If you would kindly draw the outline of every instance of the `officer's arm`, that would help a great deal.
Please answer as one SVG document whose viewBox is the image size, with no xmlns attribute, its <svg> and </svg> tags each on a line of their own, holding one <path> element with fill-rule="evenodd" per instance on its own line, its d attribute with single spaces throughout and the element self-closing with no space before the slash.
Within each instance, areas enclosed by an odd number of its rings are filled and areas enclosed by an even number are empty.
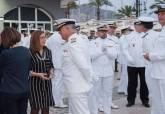
<svg viewBox="0 0 165 114">
<path fill-rule="evenodd" d="M 79 41 L 76 39 L 69 42 L 69 50 L 71 54 L 72 60 L 76 65 L 79 69 L 80 71 L 83 75 L 85 79 L 89 82 L 93 81 L 92 80 L 92 73 L 90 64 L 84 52 L 83 43 Z"/>
<path fill-rule="evenodd" d="M 165 40 L 162 40 L 161 44 L 159 44 L 161 48 L 158 48 L 160 49 L 154 52 L 149 53 L 149 57 L 150 61 L 158 61 L 165 60 L 165 49 L 164 51 L 165 47 Z"/>
<path fill-rule="evenodd" d="M 132 63 L 133 61 L 133 60 L 128 50 L 129 46 L 129 43 L 126 41 L 124 41 L 122 46 L 123 52 L 124 57 L 125 56 L 128 61 L 128 62 Z"/>
<path fill-rule="evenodd" d="M 107 53 L 106 53 L 109 58 L 113 60 L 117 59 L 118 53 L 119 53 L 117 47 L 115 46 L 111 47 L 107 47 Z"/>
<path fill-rule="evenodd" d="M 96 44 L 90 44 L 90 54 L 91 58 L 93 61 L 99 58 L 104 55 L 104 54 L 101 49 L 101 48 L 96 46 Z"/>
<path fill-rule="evenodd" d="M 165 51 L 161 51 L 157 52 L 149 53 L 149 57 L 150 61 L 158 61 L 165 60 Z"/>
<path fill-rule="evenodd" d="M 91 58 L 93 61 L 99 58 L 105 54 L 103 52 L 96 49 L 93 49 L 90 53 Z"/>
</svg>

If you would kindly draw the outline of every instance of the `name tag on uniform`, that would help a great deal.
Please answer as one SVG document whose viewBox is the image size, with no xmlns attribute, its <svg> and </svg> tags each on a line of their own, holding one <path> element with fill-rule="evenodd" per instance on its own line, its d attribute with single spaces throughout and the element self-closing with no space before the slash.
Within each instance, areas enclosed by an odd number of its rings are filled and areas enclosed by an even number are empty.
<svg viewBox="0 0 165 114">
<path fill-rule="evenodd" d="M 63 53 L 65 57 L 69 56 L 69 52 L 66 48 L 65 50 L 64 48 Z"/>
</svg>

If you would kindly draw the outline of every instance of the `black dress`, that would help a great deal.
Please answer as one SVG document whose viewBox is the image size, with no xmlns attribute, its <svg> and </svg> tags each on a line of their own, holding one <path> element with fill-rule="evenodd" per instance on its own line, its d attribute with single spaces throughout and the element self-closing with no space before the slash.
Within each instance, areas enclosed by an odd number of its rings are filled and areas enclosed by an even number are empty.
<svg viewBox="0 0 165 114">
<path fill-rule="evenodd" d="M 31 107 L 34 108 L 47 108 L 51 106 L 54 106 L 54 103 L 52 91 L 52 85 L 51 80 L 44 80 L 38 77 L 30 77 L 30 95 L 29 99 Z M 32 59 L 31 68 L 32 71 L 38 73 L 48 73 L 49 70 L 53 68 L 52 56 L 51 51 L 47 48 L 45 46 L 42 57 L 39 53 L 34 53 L 31 51 L 30 51 Z"/>
</svg>

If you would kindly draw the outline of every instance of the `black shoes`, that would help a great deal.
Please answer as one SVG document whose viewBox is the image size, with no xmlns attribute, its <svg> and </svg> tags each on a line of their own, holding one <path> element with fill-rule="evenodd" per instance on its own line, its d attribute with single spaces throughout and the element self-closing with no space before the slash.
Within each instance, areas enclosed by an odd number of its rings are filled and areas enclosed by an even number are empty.
<svg viewBox="0 0 165 114">
<path fill-rule="evenodd" d="M 147 108 L 150 108 L 150 104 L 148 103 L 142 103 L 143 106 Z M 125 106 L 127 107 L 131 107 L 136 104 L 134 103 L 129 103 Z"/>
<path fill-rule="evenodd" d="M 150 108 L 150 104 L 148 103 L 142 103 L 143 106 L 147 108 Z"/>
<path fill-rule="evenodd" d="M 125 106 L 127 107 L 131 107 L 136 104 L 134 103 L 129 103 Z"/>
</svg>

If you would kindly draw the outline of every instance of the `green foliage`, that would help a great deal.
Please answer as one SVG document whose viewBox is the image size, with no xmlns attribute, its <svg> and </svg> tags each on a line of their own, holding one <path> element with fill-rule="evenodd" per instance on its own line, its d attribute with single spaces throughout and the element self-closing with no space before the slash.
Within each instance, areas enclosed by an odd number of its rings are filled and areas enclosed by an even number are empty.
<svg viewBox="0 0 165 114">
<path fill-rule="evenodd" d="M 123 7 L 119 10 L 118 9 L 119 14 L 124 15 L 122 16 L 130 17 L 128 18 L 132 17 L 133 7 L 128 5 L 127 5 Z"/>
</svg>

